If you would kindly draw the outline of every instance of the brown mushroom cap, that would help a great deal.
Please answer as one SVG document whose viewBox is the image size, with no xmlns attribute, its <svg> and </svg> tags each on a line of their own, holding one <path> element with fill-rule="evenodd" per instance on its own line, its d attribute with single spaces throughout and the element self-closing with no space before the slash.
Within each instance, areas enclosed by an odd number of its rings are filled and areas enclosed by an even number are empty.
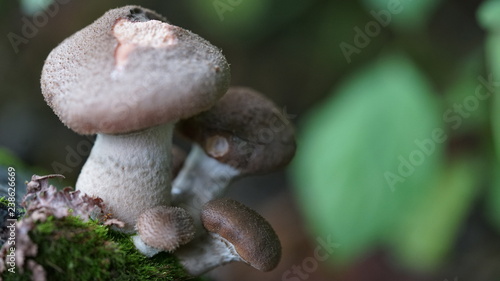
<svg viewBox="0 0 500 281">
<path fill-rule="evenodd" d="M 125 6 L 107 12 L 94 22 L 65 40 L 50 53 L 42 70 L 41 87 L 45 99 L 64 124 L 80 134 L 108 133 L 113 134 L 130 132 L 186 118 L 210 108 L 227 90 L 230 78 L 229 67 L 221 51 L 199 36 L 191 32 L 163 21 L 163 17 L 153 11 L 137 6 Z"/>
<path fill-rule="evenodd" d="M 225 95 L 209 110 L 179 123 L 176 129 L 184 136 L 200 144 L 208 155 L 239 170 L 244 174 L 253 173 L 264 173 L 281 167 L 289 163 L 295 152 L 296 146 L 293 126 L 285 118 L 272 101 L 256 91 L 246 87 L 231 87 Z"/>
<path fill-rule="evenodd" d="M 137 219 L 136 227 L 140 237 L 148 246 L 165 251 L 173 251 L 181 245 L 185 244 L 192 240 L 195 232 L 192 218 L 184 209 L 176 207 L 171 207 L 157 206 L 143 212 Z"/>
<path fill-rule="evenodd" d="M 234 200 L 223 198 L 213 200 L 204 205 L 201 212 L 201 218 L 203 225 L 209 232 L 216 233 L 233 245 L 240 257 L 252 266 L 262 271 L 269 271 L 275 268 L 279 263 L 281 256 L 281 245 L 279 239 L 269 223 L 255 211 L 240 203 Z"/>
</svg>

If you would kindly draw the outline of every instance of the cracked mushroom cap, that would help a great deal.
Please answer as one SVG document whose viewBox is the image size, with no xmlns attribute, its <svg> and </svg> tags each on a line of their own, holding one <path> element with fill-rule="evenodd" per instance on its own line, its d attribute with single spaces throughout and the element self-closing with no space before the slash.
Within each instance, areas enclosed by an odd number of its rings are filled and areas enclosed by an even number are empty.
<svg viewBox="0 0 500 281">
<path fill-rule="evenodd" d="M 244 87 L 231 87 L 225 95 L 209 110 L 193 117 L 182 121 L 178 124 L 177 129 L 184 136 L 198 143 L 210 157 L 215 158 L 220 162 L 228 164 L 239 170 L 243 174 L 265 173 L 284 166 L 290 162 L 295 153 L 296 146 L 293 126 L 280 111 L 272 101 L 253 89 Z"/>
<path fill-rule="evenodd" d="M 233 245 L 241 258 L 246 262 L 255 268 L 262 271 L 269 271 L 275 268 L 279 263 L 281 256 L 281 245 L 279 239 L 270 224 L 261 216 L 257 212 L 234 200 L 224 198 L 213 200 L 204 205 L 201 212 L 201 218 L 203 225 L 207 231 L 217 234 Z"/>
<path fill-rule="evenodd" d="M 137 218 L 136 228 L 141 239 L 149 246 L 161 250 L 170 252 L 182 245 L 187 243 L 193 239 L 195 232 L 192 218 L 184 209 L 176 207 L 170 207 L 158 206 L 145 211 Z"/>
<path fill-rule="evenodd" d="M 191 32 L 167 23 L 163 17 L 155 12 L 138 6 L 125 6 L 107 12 L 94 22 L 65 40 L 50 53 L 46 60 L 42 71 L 41 82 L 42 93 L 46 101 L 65 125 L 81 134 L 107 133 L 112 134 L 131 132 L 189 117 L 209 108 L 226 92 L 230 79 L 229 66 L 220 50 L 201 37 Z"/>
</svg>

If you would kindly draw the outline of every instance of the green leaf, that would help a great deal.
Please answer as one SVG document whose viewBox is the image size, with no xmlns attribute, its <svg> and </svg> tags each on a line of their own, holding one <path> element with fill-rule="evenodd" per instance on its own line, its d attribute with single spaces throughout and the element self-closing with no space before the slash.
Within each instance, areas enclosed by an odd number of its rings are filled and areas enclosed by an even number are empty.
<svg viewBox="0 0 500 281">
<path fill-rule="evenodd" d="M 487 197 L 486 208 L 486 212 L 488 219 L 492 222 L 496 229 L 500 232 L 500 175 L 498 172 L 500 169 L 500 163 L 497 161 L 495 161 L 495 165 L 493 165 L 493 176 L 492 185 L 490 189 Z"/>
<path fill-rule="evenodd" d="M 21 7 L 24 13 L 29 15 L 33 15 L 37 12 L 45 10 L 49 5 L 53 3 L 53 0 L 21 0 Z"/>
<path fill-rule="evenodd" d="M 500 156 L 500 99 L 498 96 L 500 83 L 500 52 L 497 51 L 500 49 L 500 29 L 498 26 L 499 22 L 496 11 L 500 10 L 500 0 L 490 0 L 483 3 L 479 8 L 477 14 L 478 20 L 483 27 L 487 29 L 487 33 L 485 45 L 486 56 L 486 60 L 490 73 L 488 76 L 491 76 L 494 86 L 494 92 L 491 113 L 491 120 L 493 135 L 493 141 L 498 159 Z"/>
<path fill-rule="evenodd" d="M 489 0 L 483 2 L 480 6 L 477 11 L 477 15 L 478 21 L 481 26 L 486 29 L 498 31 L 500 28 L 500 17 L 498 16 L 500 13 L 500 0 Z"/>
<path fill-rule="evenodd" d="M 500 33 L 492 32 L 488 32 L 485 44 L 487 64 L 496 81 L 500 81 L 500 52 L 498 52 L 500 45 Z"/>
<path fill-rule="evenodd" d="M 322 237 L 332 236 L 341 246 L 334 253 L 337 261 L 348 262 L 375 246 L 386 237 L 392 228 L 406 218 L 413 202 L 418 202 L 428 190 L 442 161 L 443 146 L 432 140 L 433 134 L 441 125 L 439 107 L 429 83 L 409 59 L 401 55 L 390 55 L 383 58 L 362 70 L 346 81 L 320 106 L 312 111 L 301 127 L 299 138 L 299 148 L 292 167 L 298 197 L 311 226 L 315 233 Z M 402 165 L 410 170 L 404 175 L 397 171 Z M 390 173 L 401 181 L 389 181 L 385 178 Z M 442 138 L 447 138 L 441 128 Z"/>
<path fill-rule="evenodd" d="M 370 13 L 382 13 L 390 16 L 389 25 L 397 31 L 404 31 L 412 29 L 422 29 L 431 17 L 434 10 L 438 7 L 441 2 L 440 0 L 421 0 L 417 1 L 409 0 L 363 0 L 361 1 Z"/>
<path fill-rule="evenodd" d="M 493 94 L 482 83 L 482 79 L 487 81 L 488 77 L 483 75 L 479 76 L 483 71 L 484 65 L 482 57 L 484 53 L 476 51 L 460 62 L 457 67 L 448 74 L 451 79 L 444 91 L 445 110 L 443 116 L 446 123 L 451 130 L 459 132 L 466 132 L 488 130 L 489 110 Z"/>
<path fill-rule="evenodd" d="M 475 159 L 463 157 L 450 165 L 442 174 L 436 183 L 417 206 L 411 217 L 406 220 L 400 228 L 393 230 L 393 235 L 389 241 L 397 255 L 399 260 L 415 269 L 426 271 L 431 271 L 438 268 L 453 246 L 456 239 L 457 233 L 470 210 L 480 184 L 481 174 L 481 163 Z"/>
</svg>

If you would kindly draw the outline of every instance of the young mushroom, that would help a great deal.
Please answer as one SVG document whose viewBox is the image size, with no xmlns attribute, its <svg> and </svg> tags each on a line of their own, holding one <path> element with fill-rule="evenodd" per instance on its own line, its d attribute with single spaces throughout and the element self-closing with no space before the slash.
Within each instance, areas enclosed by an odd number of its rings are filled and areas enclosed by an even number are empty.
<svg viewBox="0 0 500 281">
<path fill-rule="evenodd" d="M 145 255 L 150 257 L 161 251 L 171 252 L 180 246 L 189 242 L 194 238 L 195 231 L 192 218 L 183 208 L 158 206 L 145 210 L 138 218 L 136 228 L 139 235 L 132 236 L 134 243 L 137 249 Z"/>
<path fill-rule="evenodd" d="M 228 91 L 210 110 L 178 123 L 176 129 L 183 135 L 194 142 L 191 150 L 180 173 L 173 182 L 173 204 L 185 208 L 195 219 L 195 224 L 200 225 L 197 219 L 200 208 L 205 203 L 222 195 L 232 179 L 238 176 L 268 172 L 286 165 L 292 158 L 295 152 L 294 130 L 291 124 L 270 100 L 254 90 L 243 87 L 231 87 Z"/>
<path fill-rule="evenodd" d="M 281 257 L 281 244 L 276 234 L 268 222 L 255 211 L 240 203 L 231 199 L 222 198 L 213 200 L 204 205 L 201 211 L 201 219 L 203 226 L 208 232 L 176 250 L 175 254 L 188 273 L 195 276 L 202 274 L 216 267 L 235 261 L 242 261 L 261 271 L 270 271 L 278 265 Z"/>
<path fill-rule="evenodd" d="M 194 33 L 168 23 L 156 12 L 137 6 L 127 6 L 108 11 L 93 23 L 65 40 L 49 54 L 42 71 L 41 86 L 45 100 L 64 124 L 79 134 L 98 134 L 93 149 L 78 178 L 75 188 L 89 195 L 100 197 L 112 215 L 125 223 L 124 231 L 133 232 L 138 216 L 146 210 L 158 206 L 169 206 L 171 202 L 171 150 L 173 125 L 181 118 L 187 118 L 210 108 L 227 90 L 230 78 L 229 67 L 220 50 Z"/>
</svg>

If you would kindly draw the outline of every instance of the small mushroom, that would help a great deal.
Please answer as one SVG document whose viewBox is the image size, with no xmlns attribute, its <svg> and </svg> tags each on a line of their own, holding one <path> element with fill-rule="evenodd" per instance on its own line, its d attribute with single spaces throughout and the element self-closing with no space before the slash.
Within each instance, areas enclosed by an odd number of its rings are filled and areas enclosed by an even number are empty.
<svg viewBox="0 0 500 281">
<path fill-rule="evenodd" d="M 269 172 L 288 164 L 294 155 L 296 146 L 294 136 L 294 130 L 291 124 L 270 100 L 254 90 L 243 87 L 231 87 L 225 95 L 209 110 L 186 120 L 179 122 L 176 128 L 181 134 L 194 142 L 183 168 L 172 184 L 173 204 L 185 208 L 195 219 L 195 224 L 200 224 L 197 220 L 197 214 L 203 204 L 222 195 L 232 179 L 238 176 Z"/>
<path fill-rule="evenodd" d="M 171 151 L 173 124 L 179 119 L 187 118 L 210 108 L 227 90 L 230 77 L 229 67 L 221 51 L 196 34 L 165 22 L 163 17 L 153 11 L 137 6 L 127 6 L 108 11 L 93 23 L 65 40 L 50 53 L 44 64 L 41 80 L 41 87 L 45 100 L 64 124 L 79 134 L 98 134 L 93 149 L 78 178 L 75 188 L 89 195 L 102 198 L 109 213 L 125 223 L 124 231 L 133 232 L 138 216 L 147 209 L 157 206 L 169 206 L 171 199 Z"/>
<path fill-rule="evenodd" d="M 133 240 L 138 250 L 147 256 L 152 256 L 160 251 L 164 251 L 171 252 L 181 245 L 185 244 L 193 239 L 195 232 L 193 224 L 193 220 L 189 214 L 182 208 L 174 207 L 157 206 L 149 209 L 142 213 L 138 218 L 136 226 L 138 235 L 134 236 Z M 156 250 L 151 251 L 152 247 Z"/>
<path fill-rule="evenodd" d="M 281 257 L 281 244 L 276 234 L 268 222 L 255 211 L 232 199 L 222 198 L 213 200 L 204 205 L 201 212 L 201 219 L 203 226 L 208 232 L 176 250 L 175 254 L 188 273 L 196 276 L 204 273 L 216 267 L 235 261 L 242 261 L 261 271 L 270 271 L 278 265 Z"/>
</svg>

